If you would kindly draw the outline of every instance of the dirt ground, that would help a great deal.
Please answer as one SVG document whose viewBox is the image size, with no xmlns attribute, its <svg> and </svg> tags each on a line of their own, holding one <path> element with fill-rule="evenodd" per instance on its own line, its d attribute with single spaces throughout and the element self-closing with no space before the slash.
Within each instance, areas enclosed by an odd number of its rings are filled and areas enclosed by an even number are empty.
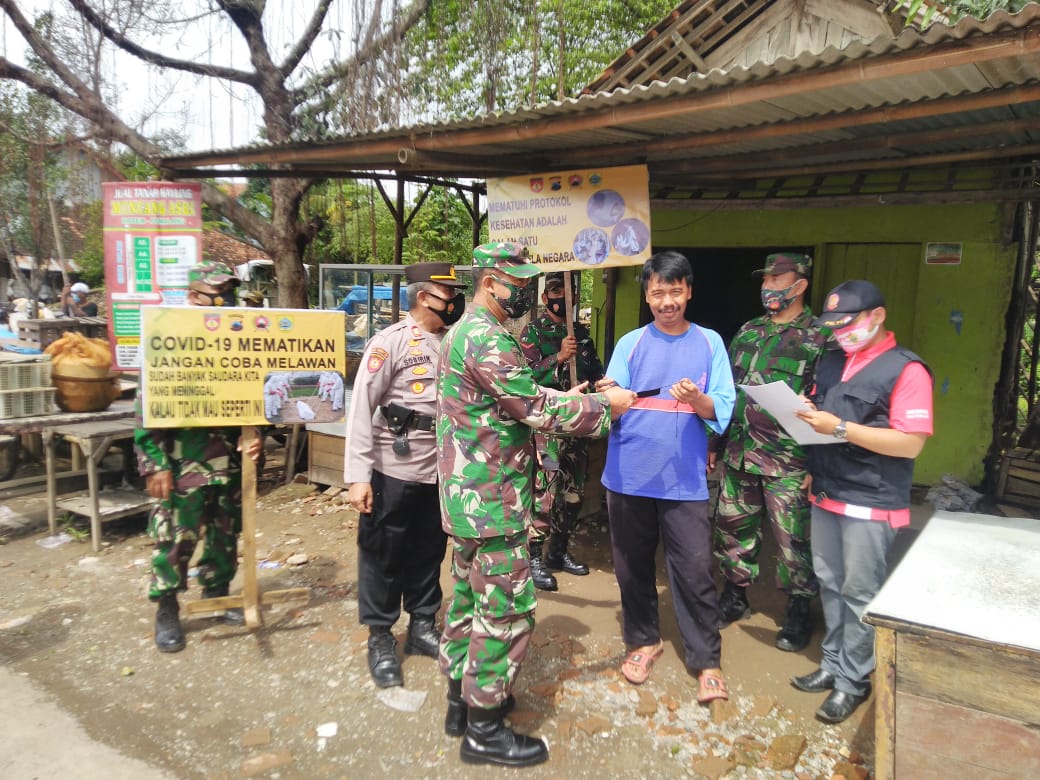
<svg viewBox="0 0 1040 780">
<path fill-rule="evenodd" d="M 154 650 L 152 632 L 154 609 L 145 598 L 150 546 L 141 518 L 107 523 L 102 552 L 74 540 L 49 550 L 40 545 L 46 531 L 9 540 L 0 549 L 0 659 L 11 672 L 29 679 L 76 719 L 95 740 L 182 778 L 479 778 L 496 769 L 465 767 L 458 758 L 458 740 L 443 735 L 444 683 L 432 659 L 404 656 L 405 688 L 382 693 L 369 682 L 364 629 L 356 622 L 356 515 L 341 496 L 327 495 L 309 485 L 290 485 L 263 494 L 257 505 L 260 590 L 310 587 L 309 603 L 265 610 L 262 630 L 235 629 L 210 618 L 187 618 L 188 647 L 182 653 L 165 655 Z M 767 581 L 751 588 L 753 616 L 723 631 L 723 663 L 731 689 L 732 702 L 708 709 L 695 703 L 695 682 L 684 670 L 663 567 L 658 571 L 666 651 L 646 684 L 636 689 L 621 678 L 620 607 L 605 524 L 587 521 L 573 547 L 594 568 L 589 577 L 560 576 L 560 592 L 540 595 L 535 636 L 515 692 L 520 705 L 510 720 L 518 730 L 546 737 L 552 750 L 548 763 L 522 771 L 530 778 L 797 778 L 867 777 L 872 756 L 874 700 L 841 726 L 825 726 L 812 718 L 823 697 L 794 691 L 787 678 L 813 670 L 818 665 L 820 630 L 803 653 L 785 654 L 772 647 L 784 603 L 772 585 L 772 564 L 766 564 Z M 395 631 L 402 646 L 406 617 Z M 188 599 L 199 597 L 194 583 Z"/>
</svg>

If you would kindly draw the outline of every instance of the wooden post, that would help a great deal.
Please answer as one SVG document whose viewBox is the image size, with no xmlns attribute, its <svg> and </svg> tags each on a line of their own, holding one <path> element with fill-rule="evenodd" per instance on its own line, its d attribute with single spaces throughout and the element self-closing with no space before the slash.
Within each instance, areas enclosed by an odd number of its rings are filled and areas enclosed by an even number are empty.
<svg viewBox="0 0 1040 780">
<path fill-rule="evenodd" d="M 567 336 L 574 337 L 574 309 L 572 297 L 572 271 L 564 271 L 564 278 L 565 304 L 565 316 Z M 568 364 L 570 379 L 570 386 L 573 387 L 578 384 L 576 363 L 576 354 L 569 357 Z"/>
<path fill-rule="evenodd" d="M 67 263 L 65 255 L 63 242 L 58 221 L 53 197 L 48 193 L 48 202 L 55 241 L 55 247 L 58 254 L 59 265 L 63 280 L 63 284 L 66 285 L 70 283 Z"/>
<path fill-rule="evenodd" d="M 246 454 L 259 436 L 255 426 L 243 426 L 241 435 L 242 461 L 242 529 L 241 533 L 242 547 L 243 591 L 238 595 L 189 602 L 184 605 L 185 613 L 189 615 L 220 612 L 234 608 L 242 608 L 247 628 L 258 629 L 262 624 L 261 606 L 297 600 L 307 601 L 310 596 L 310 588 L 300 588 L 272 591 L 262 594 L 258 593 L 256 550 L 256 466 L 254 461 Z"/>
<path fill-rule="evenodd" d="M 894 780 L 895 776 L 896 695 L 896 631 L 890 628 L 875 626 L 875 741 L 875 780 Z"/>
<path fill-rule="evenodd" d="M 242 463 L 242 528 L 243 586 L 242 599 L 246 625 L 251 628 L 258 627 L 261 623 L 258 594 L 256 560 L 256 541 L 255 537 L 256 523 L 255 513 L 256 499 L 256 464 L 247 454 L 257 437 L 257 429 L 253 426 L 244 426 L 241 433 Z"/>
<path fill-rule="evenodd" d="M 602 312 L 602 317 L 604 324 L 603 350 L 604 354 L 604 366 L 608 365 L 612 354 L 615 341 L 615 333 L 616 327 L 615 323 L 616 303 L 616 281 L 617 277 L 616 268 L 611 267 L 604 270 L 605 294 L 605 300 Z"/>
</svg>

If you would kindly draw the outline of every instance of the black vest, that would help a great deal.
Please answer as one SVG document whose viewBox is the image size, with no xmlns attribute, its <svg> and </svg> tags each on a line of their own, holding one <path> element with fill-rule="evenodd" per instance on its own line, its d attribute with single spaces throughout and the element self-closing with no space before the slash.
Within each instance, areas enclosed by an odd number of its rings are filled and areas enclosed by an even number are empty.
<svg viewBox="0 0 1040 780">
<path fill-rule="evenodd" d="M 878 454 L 847 442 L 833 445 L 815 445 L 808 448 L 808 467 L 812 477 L 812 493 L 846 503 L 889 510 L 909 507 L 914 460 Z M 816 390 L 813 400 L 819 410 L 831 412 L 843 420 L 873 427 L 888 428 L 891 394 L 897 380 L 908 363 L 917 362 L 927 367 L 917 355 L 897 345 L 875 358 L 847 382 L 842 382 L 841 377 L 846 361 L 845 353 L 839 350 L 829 351 L 822 357 L 816 371 Z"/>
</svg>

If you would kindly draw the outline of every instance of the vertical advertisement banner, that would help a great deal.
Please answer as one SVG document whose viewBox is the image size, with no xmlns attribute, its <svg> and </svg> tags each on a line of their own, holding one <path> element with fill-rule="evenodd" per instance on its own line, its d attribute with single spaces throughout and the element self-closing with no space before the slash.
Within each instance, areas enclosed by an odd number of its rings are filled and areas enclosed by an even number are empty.
<svg viewBox="0 0 1040 780">
<path fill-rule="evenodd" d="M 109 316 L 109 338 L 113 355 L 113 368 L 119 371 L 137 371 L 141 364 L 141 312 L 143 306 L 160 304 L 179 305 L 184 303 L 187 292 L 187 270 L 201 261 L 202 241 L 201 185 L 197 183 L 147 182 L 107 182 L 103 184 L 105 274 Z"/>
<path fill-rule="evenodd" d="M 580 271 L 598 267 L 641 265 L 651 254 L 651 235 L 647 166 L 620 167 L 564 171 L 487 180 L 489 238 L 493 241 L 511 241 L 528 247 L 534 261 L 546 271 Z"/>
</svg>

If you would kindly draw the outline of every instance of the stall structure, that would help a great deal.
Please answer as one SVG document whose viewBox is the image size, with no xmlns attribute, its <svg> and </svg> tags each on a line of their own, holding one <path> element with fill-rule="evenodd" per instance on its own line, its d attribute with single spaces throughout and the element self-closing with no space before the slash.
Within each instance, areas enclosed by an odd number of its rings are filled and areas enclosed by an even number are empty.
<svg viewBox="0 0 1040 780">
<path fill-rule="evenodd" d="M 927 359 L 937 381 L 935 442 L 917 460 L 916 479 L 927 484 L 949 473 L 973 484 L 997 475 L 1001 455 L 1014 441 L 1021 387 L 1030 384 L 1029 408 L 1040 395 L 1040 383 L 1020 383 L 1021 345 L 1038 313 L 1031 286 L 1040 218 L 1037 160 L 1040 145 L 1040 5 L 1028 3 L 1022 11 L 918 29 L 891 15 L 892 3 L 881 0 L 764 0 L 752 3 L 685 0 L 590 84 L 586 94 L 548 104 L 325 140 L 206 152 L 163 159 L 164 172 L 183 179 L 227 176 L 394 177 L 402 184 L 477 180 L 467 195 L 477 237 L 482 218 L 480 180 L 611 166 L 646 165 L 649 176 L 653 249 L 681 249 L 694 261 L 694 297 L 687 316 L 726 335 L 761 309 L 751 273 L 770 251 L 810 252 L 816 263 L 810 301 L 818 310 L 828 289 L 848 278 L 868 278 L 888 293 L 888 322 L 902 343 Z M 620 336 L 646 319 L 637 275 L 630 269 L 589 270 L 595 280 L 593 338 L 606 354 Z"/>
<path fill-rule="evenodd" d="M 909 778 L 916 780 L 995 780 L 1040 777 L 1040 698 L 1037 694 L 1040 660 L 1040 521 L 965 513 L 936 512 L 865 612 L 865 621 L 876 626 L 876 672 L 875 774 L 878 779 Z"/>
</svg>

